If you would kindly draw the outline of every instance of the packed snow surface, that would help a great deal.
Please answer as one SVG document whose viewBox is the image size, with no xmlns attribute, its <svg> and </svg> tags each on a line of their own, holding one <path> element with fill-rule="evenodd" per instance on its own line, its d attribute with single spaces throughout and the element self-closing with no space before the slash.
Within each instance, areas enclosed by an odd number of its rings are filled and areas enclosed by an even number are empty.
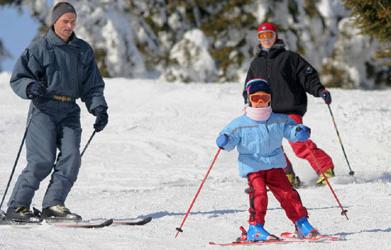
<svg viewBox="0 0 391 250">
<path fill-rule="evenodd" d="M 105 92 L 109 106 L 109 124 L 105 130 L 95 136 L 83 157 L 79 178 L 65 204 L 73 211 L 81 214 L 85 219 L 101 217 L 135 217 L 141 215 L 153 216 L 153 221 L 143 227 L 118 226 L 99 229 L 66 229 L 44 225 L 31 228 L 0 226 L 0 249 L 209 249 L 220 248 L 208 245 L 209 241 L 226 242 L 233 241 L 240 234 L 239 226 L 244 225 L 247 229 L 248 210 L 248 199 L 244 191 L 247 185 L 246 180 L 237 175 L 236 151 L 220 154 L 178 238 L 173 237 L 216 152 L 215 139 L 219 131 L 232 119 L 242 114 L 243 101 L 241 95 L 242 84 L 236 83 L 218 84 L 193 84 L 169 83 L 147 80 L 107 79 Z M 310 222 L 323 233 L 340 236 L 346 240 L 329 243 L 297 243 L 257 246 L 263 249 L 389 249 L 391 242 L 391 139 L 391 90 L 375 91 L 330 89 L 333 99 L 332 108 L 348 158 L 355 173 L 353 177 L 348 175 L 349 170 L 344 157 L 327 107 L 320 98 L 309 97 L 309 108 L 304 121 L 312 130 L 312 137 L 318 146 L 330 154 L 335 164 L 336 177 L 330 181 L 342 204 L 348 211 L 349 220 L 340 214 L 341 210 L 328 187 L 314 187 L 316 175 L 307 162 L 294 156 L 288 144 L 284 142 L 285 150 L 290 157 L 296 171 L 307 187 L 299 189 L 302 200 L 310 215 Z M 26 117 L 29 102 L 16 96 L 9 86 L 9 74 L 2 73 L 0 77 L 0 194 L 3 195 L 25 127 Z M 295 229 L 271 193 L 265 228 L 275 234 Z M 82 148 L 93 131 L 92 127 L 94 120 L 81 102 L 82 108 Z M 42 183 L 31 205 L 40 209 L 43 195 L 49 178 Z M 10 188 L 26 163 L 24 149 Z M 236 247 L 236 249 L 249 249 L 253 247 Z"/>
</svg>

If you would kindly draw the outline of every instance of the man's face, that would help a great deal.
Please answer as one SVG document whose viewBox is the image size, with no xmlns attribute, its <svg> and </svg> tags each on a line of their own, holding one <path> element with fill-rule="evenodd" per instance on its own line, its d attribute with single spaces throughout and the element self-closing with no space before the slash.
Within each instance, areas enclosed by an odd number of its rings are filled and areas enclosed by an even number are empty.
<svg viewBox="0 0 391 250">
<path fill-rule="evenodd" d="M 74 29 L 76 25 L 76 16 L 73 12 L 68 12 L 63 15 L 57 19 L 57 20 L 54 24 L 54 30 L 57 35 L 64 41 L 67 42 L 72 34 Z"/>
<path fill-rule="evenodd" d="M 258 34 L 258 38 L 260 43 L 263 48 L 268 49 L 271 47 L 272 47 L 276 40 L 276 33 L 272 31 L 264 31 L 259 33 Z"/>
</svg>

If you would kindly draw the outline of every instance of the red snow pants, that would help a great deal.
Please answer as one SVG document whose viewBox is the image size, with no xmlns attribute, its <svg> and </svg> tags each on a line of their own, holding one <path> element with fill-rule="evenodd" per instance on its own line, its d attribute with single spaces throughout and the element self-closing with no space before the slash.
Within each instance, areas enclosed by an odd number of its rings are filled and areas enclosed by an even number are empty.
<svg viewBox="0 0 391 250">
<path fill-rule="evenodd" d="M 304 142 L 289 142 L 295 154 L 300 158 L 307 160 L 315 171 L 319 174 L 331 168 L 334 168 L 334 165 L 330 156 L 321 149 L 317 147 L 317 145 L 310 139 Z M 302 116 L 295 114 L 289 114 L 288 116 L 292 119 L 298 124 L 302 124 Z M 290 161 L 286 155 L 285 155 L 287 162 L 288 167 L 292 165 Z"/>
<path fill-rule="evenodd" d="M 267 186 L 279 202 L 281 206 L 284 210 L 287 216 L 293 223 L 299 219 L 308 216 L 307 210 L 302 204 L 299 194 L 291 185 L 282 168 L 275 168 L 277 169 L 264 170 L 248 174 L 249 196 L 250 207 L 249 210 L 249 223 L 254 225 L 258 223 L 264 225 L 268 202 L 266 187 Z"/>
</svg>

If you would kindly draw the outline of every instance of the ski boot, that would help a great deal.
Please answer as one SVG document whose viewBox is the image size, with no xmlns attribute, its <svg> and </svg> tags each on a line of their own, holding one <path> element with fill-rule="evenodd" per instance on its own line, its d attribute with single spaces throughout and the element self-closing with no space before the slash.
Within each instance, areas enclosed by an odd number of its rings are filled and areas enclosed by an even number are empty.
<svg viewBox="0 0 391 250">
<path fill-rule="evenodd" d="M 323 173 L 328 179 L 333 177 L 335 176 L 333 168 L 330 168 L 328 169 Z M 326 181 L 322 174 L 320 174 L 316 182 L 316 185 L 321 186 L 326 184 Z"/>
<path fill-rule="evenodd" d="M 67 208 L 63 205 L 57 205 L 49 207 L 43 209 L 42 211 L 42 215 L 43 219 L 50 221 L 81 221 L 82 217 L 79 215 L 75 213 L 73 213 Z"/>
<path fill-rule="evenodd" d="M 242 225 L 241 227 L 240 225 L 241 235 L 241 236 L 236 239 L 236 242 L 243 242 L 247 241 L 247 232 Z"/>
<path fill-rule="evenodd" d="M 32 212 L 29 208 L 25 207 L 8 207 L 7 211 L 5 214 L 5 218 L 6 220 L 18 223 L 38 223 L 42 221 L 41 214 L 40 216 L 40 211 L 34 208 L 34 212 Z"/>
<path fill-rule="evenodd" d="M 265 230 L 262 224 L 258 224 L 254 225 L 250 224 L 248 229 L 247 232 L 247 241 L 259 241 L 276 240 L 279 238 L 271 234 Z"/>
<path fill-rule="evenodd" d="M 300 187 L 301 187 L 302 184 L 298 176 L 297 176 L 293 173 L 286 173 L 286 175 L 289 181 L 293 188 L 294 187 L 296 189 Z"/>
<path fill-rule="evenodd" d="M 299 219 L 295 222 L 296 230 L 296 232 L 299 238 L 303 238 L 310 239 L 316 238 L 320 235 L 318 231 L 309 223 L 307 218 L 305 217 L 303 217 Z"/>
</svg>

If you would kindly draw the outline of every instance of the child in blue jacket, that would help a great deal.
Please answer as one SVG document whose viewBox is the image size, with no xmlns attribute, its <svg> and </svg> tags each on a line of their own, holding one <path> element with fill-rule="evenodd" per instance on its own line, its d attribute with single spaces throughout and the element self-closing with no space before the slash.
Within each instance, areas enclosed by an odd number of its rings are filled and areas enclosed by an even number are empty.
<svg viewBox="0 0 391 250">
<path fill-rule="evenodd" d="M 225 150 L 230 151 L 236 147 L 239 153 L 238 159 L 240 176 L 248 178 L 250 207 L 249 210 L 249 228 L 247 232 L 247 240 L 252 241 L 262 241 L 278 238 L 264 229 L 265 219 L 268 201 L 266 188 L 267 186 L 280 203 L 288 218 L 295 224 L 297 232 L 301 237 L 309 238 L 316 237 L 319 233 L 308 221 L 308 214 L 306 209 L 302 204 L 299 194 L 291 185 L 284 172 L 287 163 L 282 148 L 282 139 L 285 138 L 292 142 L 301 141 L 306 141 L 310 136 L 310 129 L 302 124 L 296 124 L 288 115 L 273 113 L 270 106 L 271 99 L 269 83 L 262 79 L 252 79 L 247 82 L 246 87 L 250 106 L 246 108 L 245 114 L 235 119 L 224 128 L 220 133 L 216 141 L 217 146 Z"/>
</svg>

